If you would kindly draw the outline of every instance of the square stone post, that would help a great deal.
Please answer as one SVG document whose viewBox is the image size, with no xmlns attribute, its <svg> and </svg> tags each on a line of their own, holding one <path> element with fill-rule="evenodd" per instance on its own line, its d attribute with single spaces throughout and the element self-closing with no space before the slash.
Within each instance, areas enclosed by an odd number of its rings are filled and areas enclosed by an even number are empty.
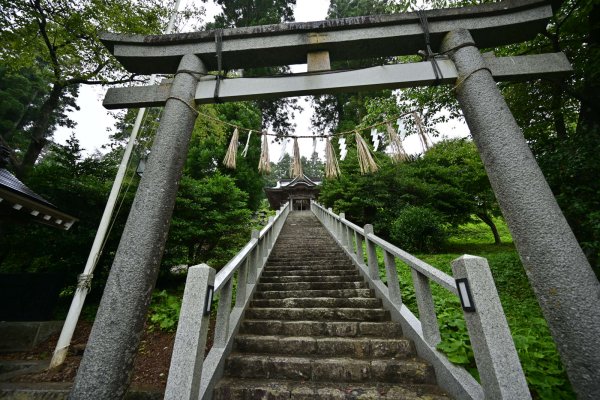
<svg viewBox="0 0 600 400">
<path fill-rule="evenodd" d="M 165 400 L 196 400 L 199 396 L 202 367 L 209 324 L 210 314 L 203 314 L 209 286 L 214 286 L 215 270 L 207 265 L 202 265 L 190 267 L 188 271 L 173 351 L 165 393 Z"/>
<path fill-rule="evenodd" d="M 468 30 L 458 30 L 446 34 L 439 51 L 447 52 L 455 64 L 458 74 L 455 91 L 497 199 L 512 235 L 529 280 L 536 295 L 555 341 L 573 387 L 580 399 L 600 399 L 600 347 L 598 343 L 600 336 L 600 285 L 557 203 L 518 126 L 472 38 Z"/>
<path fill-rule="evenodd" d="M 115 400 L 123 398 L 129 386 L 134 362 L 165 245 L 180 179 L 188 150 L 189 142 L 197 115 L 194 109 L 194 98 L 198 77 L 188 71 L 205 73 L 206 69 L 200 59 L 194 55 L 185 55 L 179 65 L 179 70 L 186 71 L 175 76 L 145 171 L 139 185 L 110 273 L 85 352 L 78 371 L 70 397 L 74 399 Z"/>
<path fill-rule="evenodd" d="M 467 279 L 475 311 L 471 312 L 465 311 L 464 316 L 486 399 L 531 399 L 531 397 L 500 300 L 486 259 L 479 257 L 465 255 L 452 262 L 453 276 L 457 279 Z"/>
</svg>

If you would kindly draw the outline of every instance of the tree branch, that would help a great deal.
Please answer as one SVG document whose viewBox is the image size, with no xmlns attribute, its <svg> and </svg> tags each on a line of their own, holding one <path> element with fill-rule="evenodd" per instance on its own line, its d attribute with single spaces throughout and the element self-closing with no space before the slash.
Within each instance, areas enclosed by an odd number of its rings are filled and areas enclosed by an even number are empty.
<svg viewBox="0 0 600 400">
<path fill-rule="evenodd" d="M 134 74 L 129 77 L 117 80 L 111 81 L 96 80 L 92 80 L 84 78 L 74 78 L 67 81 L 66 85 L 82 84 L 91 85 L 107 85 L 127 83 L 134 82 L 145 82 L 145 79 L 135 79 L 138 75 Z"/>
<path fill-rule="evenodd" d="M 30 0 L 30 5 L 36 10 L 38 14 L 36 18 L 40 33 L 48 49 L 52 64 L 54 72 L 55 77 L 59 80 L 61 74 L 58 59 L 56 54 L 56 50 L 52 44 L 50 40 L 46 30 L 47 22 L 44 12 L 43 8 L 41 7 L 40 0 L 36 0 L 32 3 Z"/>
</svg>

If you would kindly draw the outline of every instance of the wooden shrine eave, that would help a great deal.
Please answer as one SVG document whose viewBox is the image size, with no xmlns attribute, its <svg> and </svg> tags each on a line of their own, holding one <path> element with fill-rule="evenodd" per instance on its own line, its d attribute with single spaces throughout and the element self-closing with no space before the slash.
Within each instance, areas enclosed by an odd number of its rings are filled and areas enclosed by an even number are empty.
<svg viewBox="0 0 600 400">
<path fill-rule="evenodd" d="M 52 204 L 34 192 L 4 168 L 0 168 L 0 220 L 15 222 L 34 222 L 52 227 L 57 229 L 68 230 L 78 219 L 61 211 Z"/>
<path fill-rule="evenodd" d="M 435 76 L 430 62 L 414 63 L 381 66 L 352 71 L 303 74 L 266 78 L 239 78 L 222 80 L 220 84 L 219 99 L 223 101 L 238 101 L 277 97 L 286 97 L 327 93 L 331 94 L 349 91 L 388 89 L 396 89 L 414 86 L 424 86 L 434 84 Z M 496 81 L 513 81 L 530 79 L 534 77 L 550 79 L 567 74 L 573 70 L 564 53 L 550 53 L 546 54 L 497 58 L 490 54 L 485 54 L 485 61 Z M 102 105 L 108 109 L 163 106 L 170 93 L 171 82 L 167 81 L 159 85 L 135 87 L 109 88 Z M 196 90 L 195 100 L 197 104 L 214 103 L 215 79 L 213 75 L 202 78 Z M 439 58 L 438 63 L 444 76 L 440 83 L 451 84 L 456 82 L 457 74 L 453 61 Z"/>
<path fill-rule="evenodd" d="M 283 24 L 227 29 L 222 32 L 222 69 L 234 69 L 306 63 L 307 52 L 328 50 L 331 61 L 377 57 L 412 55 L 425 47 L 422 28 L 417 13 L 357 17 L 313 22 Z M 545 0 L 508 0 L 495 3 L 488 3 L 470 7 L 432 10 L 426 12 L 433 51 L 437 51 L 445 34 L 456 29 L 468 29 L 479 48 L 490 48 L 529 40 L 544 29 L 552 13 L 551 4 Z M 127 35 L 108 33 L 101 34 L 101 40 L 128 71 L 140 74 L 162 73 L 167 74 L 175 73 L 180 59 L 186 54 L 195 54 L 200 57 L 209 70 L 217 70 L 215 31 L 164 35 Z"/>
</svg>

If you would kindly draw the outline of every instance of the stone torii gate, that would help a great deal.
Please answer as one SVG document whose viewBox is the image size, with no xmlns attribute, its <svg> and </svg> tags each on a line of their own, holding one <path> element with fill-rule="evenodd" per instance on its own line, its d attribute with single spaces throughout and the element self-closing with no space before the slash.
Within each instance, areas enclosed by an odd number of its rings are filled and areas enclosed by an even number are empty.
<svg viewBox="0 0 600 400">
<path fill-rule="evenodd" d="M 501 58 L 481 54 L 477 47 L 488 48 L 529 40 L 544 29 L 552 13 L 549 3 L 542 0 L 514 0 L 471 7 L 426 11 L 427 24 L 422 24 L 417 13 L 362 17 L 306 23 L 295 23 L 159 36 L 103 35 L 103 42 L 128 71 L 141 74 L 175 74 L 173 81 L 156 86 L 110 89 L 103 103 L 108 108 L 164 106 L 164 113 L 118 249 L 96 319 L 71 395 L 75 399 L 122 399 L 128 386 L 133 363 L 165 244 L 179 181 L 197 113 L 195 104 L 350 91 L 430 85 L 435 83 L 452 84 L 527 273 L 551 330 L 571 381 L 580 398 L 600 398 L 600 347 L 600 286 L 553 196 L 522 134 L 494 81 L 549 77 L 570 71 L 570 66 L 563 53 Z M 328 71 L 273 78 L 246 78 L 223 80 L 207 75 L 207 71 L 305 63 L 308 58 L 309 70 L 327 69 L 330 60 L 409 55 L 427 47 L 423 36 L 428 36 L 431 48 L 447 57 L 421 63 L 390 65 L 345 72 Z"/>
</svg>

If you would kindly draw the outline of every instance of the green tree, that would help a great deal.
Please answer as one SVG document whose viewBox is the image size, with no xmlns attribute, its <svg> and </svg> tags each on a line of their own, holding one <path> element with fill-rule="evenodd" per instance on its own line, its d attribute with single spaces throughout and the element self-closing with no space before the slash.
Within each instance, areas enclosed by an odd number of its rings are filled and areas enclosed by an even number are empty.
<svg viewBox="0 0 600 400">
<path fill-rule="evenodd" d="M 313 152 L 309 159 L 302 157 L 301 159 L 303 166 L 303 171 L 306 176 L 310 178 L 322 179 L 324 175 L 324 163 L 320 159 L 317 152 Z"/>
<path fill-rule="evenodd" d="M 222 12 L 215 16 L 215 23 L 207 26 L 209 28 L 224 28 L 243 27 L 290 22 L 294 20 L 293 8 L 297 0 L 215 0 L 222 8 Z M 280 135 L 288 134 L 294 127 L 293 120 L 293 111 L 302 109 L 298 106 L 296 98 L 282 98 L 274 100 L 258 100 L 253 103 L 261 110 L 262 118 L 262 129 L 270 127 Z M 267 67 L 248 69 L 244 71 L 244 76 L 250 77 L 281 74 L 289 72 L 289 67 Z"/>
<path fill-rule="evenodd" d="M 320 199 L 323 203 L 345 213 L 348 218 L 360 225 L 368 223 L 374 224 L 377 233 L 385 238 L 390 237 L 391 226 L 407 206 L 414 206 L 434 210 L 445 224 L 455 226 L 468 222 L 476 215 L 489 225 L 495 235 L 495 240 L 498 244 L 500 240 L 491 216 L 498 215 L 498 208 L 481 162 L 472 142 L 460 139 L 439 142 L 421 157 L 414 157 L 408 161 L 400 164 L 393 164 L 387 156 L 378 154 L 379 172 L 367 175 L 359 175 L 355 149 L 350 149 L 346 159 L 340 163 L 342 175 L 339 179 L 325 181 L 321 190 Z"/>
<path fill-rule="evenodd" d="M 465 139 L 445 140 L 437 143 L 430 149 L 424 153 L 419 174 L 422 178 L 431 182 L 439 182 L 451 185 L 462 192 L 464 197 L 470 202 L 469 212 L 476 216 L 490 228 L 494 237 L 495 244 L 501 244 L 501 239 L 492 217 L 500 215 L 500 211 L 483 165 L 473 142 Z"/>
<path fill-rule="evenodd" d="M 545 31 L 529 42 L 492 49 L 498 56 L 564 52 L 571 62 L 574 70 L 573 74 L 552 80 L 538 79 L 527 82 L 509 82 L 500 84 L 503 95 L 523 132 L 563 212 L 596 273 L 600 273 L 600 210 L 600 182 L 597 177 L 600 166 L 600 160 L 597 156 L 600 146 L 600 26 L 600 3 L 592 0 L 577 1 L 569 0 L 559 3 L 552 18 Z M 399 92 L 397 102 L 399 111 L 414 109 L 425 110 L 423 121 L 430 130 L 436 124 L 447 119 L 462 118 L 462 114 L 449 87 L 407 89 Z M 461 6 L 473 3 L 465 1 L 435 1 L 428 4 L 434 7 Z"/>
<path fill-rule="evenodd" d="M 168 266 L 179 264 L 193 265 L 204 262 L 216 268 L 223 266 L 249 238 L 250 232 L 250 211 L 247 207 L 247 194 L 237 187 L 234 180 L 217 172 L 199 180 L 186 176 L 182 177 L 172 220 L 170 232 L 162 265 Z"/>
<path fill-rule="evenodd" d="M 34 0 L 21 1 L 13 0 L 0 0 L 0 39 L 3 44 L 0 54 L 4 68 L 10 69 L 11 75 L 17 75 L 25 68 L 42 79 L 44 86 L 43 90 L 34 91 L 35 97 L 27 105 L 39 105 L 28 131 L 25 148 L 21 155 L 15 150 L 11 158 L 16 175 L 23 178 L 28 174 L 51 136 L 53 127 L 64 107 L 60 102 L 71 101 L 71 107 L 79 84 L 113 84 L 136 80 L 135 76 L 124 72 L 98 39 L 99 31 L 116 31 L 126 33 L 158 33 L 164 24 L 166 12 L 161 1 L 155 0 L 142 0 L 134 3 L 124 0 L 105 2 L 89 0 L 54 0 L 50 1 Z"/>
<path fill-rule="evenodd" d="M 4 272 L 51 272 L 63 274 L 65 278 L 65 285 L 72 287 L 76 281 L 76 276 L 82 271 L 94 238 L 116 171 L 116 164 L 108 157 L 87 157 L 82 155 L 82 149 L 77 139 L 71 137 L 64 146 L 52 144 L 28 178 L 28 186 L 63 211 L 76 217 L 80 220 L 72 226 L 68 232 L 37 224 L 7 225 L 0 236 L 0 270 Z M 120 199 L 120 211 L 115 216 L 94 276 L 93 288 L 102 288 L 126 220 L 128 210 L 133 200 L 134 189 L 122 192 Z M 137 178 L 133 177 L 134 171 L 130 170 L 127 175 L 127 182 L 133 182 L 133 188 L 137 183 Z M 98 300 L 102 290 L 92 290 L 92 301 Z M 41 245 L 32 246 L 33 242 Z"/>
<path fill-rule="evenodd" d="M 379 91 L 316 96 L 312 99 L 315 109 L 311 122 L 318 131 L 324 132 L 328 130 L 335 131 L 347 131 L 355 128 L 367 114 L 365 103 L 370 97 L 384 96 L 391 97 L 391 90 Z M 331 0 L 326 19 L 334 19 L 370 15 L 395 13 L 402 10 L 405 6 L 396 5 L 393 1 L 387 0 Z M 393 58 L 377 58 L 373 59 L 367 59 L 349 60 L 332 63 L 332 69 L 354 69 L 370 67 L 385 64 L 393 61 Z"/>
</svg>

